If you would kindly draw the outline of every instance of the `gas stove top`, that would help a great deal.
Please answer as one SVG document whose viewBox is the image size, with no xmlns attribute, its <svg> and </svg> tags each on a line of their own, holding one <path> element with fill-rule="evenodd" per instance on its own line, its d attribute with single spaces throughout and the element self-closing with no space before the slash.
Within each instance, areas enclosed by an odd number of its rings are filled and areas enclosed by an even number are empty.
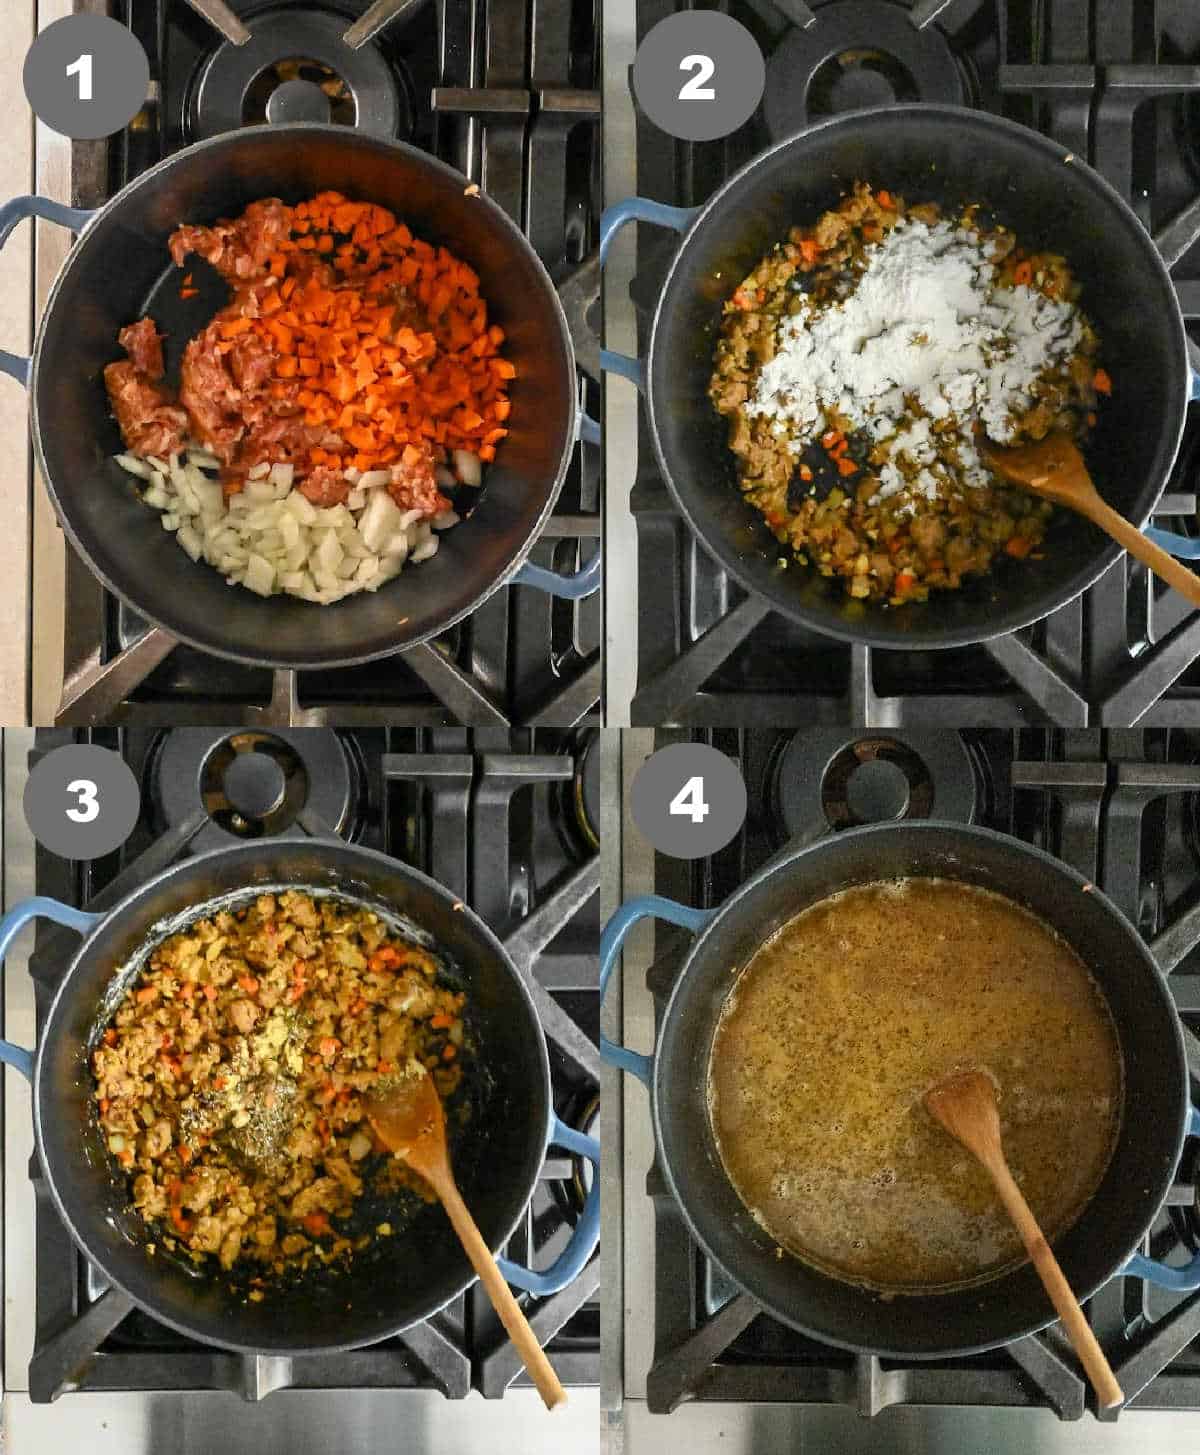
<svg viewBox="0 0 1200 1455">
<path fill-rule="evenodd" d="M 598 1111 L 597 735 L 594 731 L 254 730 L 175 729 L 37 733 L 33 759 L 68 741 L 91 741 L 120 751 L 142 785 L 142 817 L 122 849 L 100 860 L 74 864 L 37 849 L 36 892 L 102 909 L 181 856 L 283 833 L 337 836 L 387 853 L 437 879 L 471 905 L 497 933 L 529 982 L 549 1045 L 555 1111 L 571 1127 L 594 1128 Z M 455 1400 L 476 1389 L 489 1399 L 527 1381 L 519 1358 L 478 1285 L 427 1322 L 371 1347 L 339 1354 L 290 1358 L 231 1355 L 180 1336 L 142 1313 L 83 1258 L 56 1215 L 36 1158 L 29 1165 L 36 1195 L 34 1288 L 37 1308 L 28 1386 L 33 1401 L 49 1401 L 65 1391 L 231 1390 L 256 1400 L 277 1389 L 434 1389 Z M 599 1270 L 594 1259 L 570 1285 L 552 1297 L 526 1300 L 526 1312 L 565 1386 L 596 1385 L 599 1377 Z M 554 1152 L 547 1158 L 532 1202 L 507 1251 L 512 1258 L 544 1267 L 565 1245 L 592 1176 L 571 1154 Z M 73 937 L 43 923 L 29 961 L 39 1030 L 73 946 Z"/>
<path fill-rule="evenodd" d="M 660 855 L 625 877 L 624 896 L 652 890 L 697 906 L 717 906 L 785 843 L 806 842 L 857 823 L 935 817 L 992 827 L 1058 855 L 1107 892 L 1136 924 L 1165 972 L 1184 1020 L 1189 1063 L 1200 1086 L 1200 732 L 1169 730 L 1094 732 L 1033 729 L 968 732 L 888 730 L 870 733 L 818 728 L 793 734 L 766 729 L 647 733 L 655 748 L 690 738 L 710 743 L 738 761 L 748 786 L 749 810 L 744 830 L 718 854 L 688 863 Z M 980 1356 L 906 1364 L 824 1347 L 769 1318 L 694 1244 L 657 1162 L 642 1182 L 646 1145 L 631 1123 L 646 1116 L 643 1096 L 634 1096 L 625 1127 L 625 1260 L 627 1365 L 643 1359 L 648 1410 L 665 1414 L 686 1400 L 848 1406 L 870 1416 L 891 1405 L 1049 1407 L 1063 1420 L 1080 1418 L 1092 1398 L 1058 1326 Z M 1116 1279 L 1091 1300 L 1087 1311 L 1132 1409 L 1200 1409 L 1200 1294 L 1181 1295 L 1132 1280 Z M 625 1039 L 640 1046 L 649 1042 L 648 1021 L 659 1019 L 688 943 L 678 932 L 660 924 L 644 962 L 652 1011 L 625 958 Z M 1165 1259 L 1200 1247 L 1200 1164 L 1190 1143 L 1166 1209 L 1148 1240 L 1154 1256 Z M 627 748 L 622 772 L 627 782 L 638 765 Z M 630 1016 L 643 1018 L 633 1035 Z"/>
<path fill-rule="evenodd" d="M 596 412 L 598 348 L 584 317 L 598 293 L 598 275 L 592 255 L 599 191 L 599 25 L 597 0 L 411 0 L 370 7 L 362 0 L 232 1 L 234 29 L 245 20 L 251 39 L 237 45 L 184 0 L 74 0 L 74 10 L 109 12 L 132 28 L 151 59 L 151 95 L 126 130 L 104 141 L 71 143 L 69 201 L 97 206 L 156 161 L 197 140 L 261 121 L 324 120 L 397 138 L 434 153 L 472 177 L 522 227 L 559 288 L 575 342 L 581 402 Z M 567 728 L 595 711 L 600 695 L 600 596 L 570 603 L 515 585 L 497 591 L 467 620 L 435 640 L 382 661 L 347 670 L 273 673 L 205 656 L 152 627 L 102 589 L 73 552 L 67 551 L 64 681 L 56 722 L 314 726 L 380 723 L 401 726 L 542 724 Z M 574 571 L 592 556 L 600 535 L 599 450 L 579 444 L 555 511 L 529 559 L 542 566 Z"/>
<path fill-rule="evenodd" d="M 698 205 L 751 156 L 809 122 L 856 108 L 925 101 L 975 106 L 1033 126 L 1089 160 L 1129 201 L 1168 257 L 1193 345 L 1200 332 L 1200 12 L 1185 0 L 1108 0 L 1092 7 L 1077 0 L 808 0 L 738 0 L 728 11 L 751 29 L 768 60 L 763 104 L 745 127 L 721 141 L 677 142 L 639 115 L 636 128 L 636 191 L 657 201 Z M 772 614 L 760 598 L 748 597 L 698 545 L 672 506 L 642 418 L 631 504 L 637 535 L 637 680 L 628 713 L 634 725 L 814 722 L 915 728 L 943 723 L 1016 726 L 1039 721 L 1062 727 L 1200 724 L 1200 617 L 1135 563 L 1123 559 L 1083 596 L 1032 628 L 962 651 L 897 653 L 840 644 Z M 1200 425 L 1193 417 L 1155 520 L 1170 529 L 1195 534 Z M 643 227 L 631 291 L 642 352 L 675 239 Z M 638 0 L 637 38 L 678 7 L 674 0 Z"/>
</svg>

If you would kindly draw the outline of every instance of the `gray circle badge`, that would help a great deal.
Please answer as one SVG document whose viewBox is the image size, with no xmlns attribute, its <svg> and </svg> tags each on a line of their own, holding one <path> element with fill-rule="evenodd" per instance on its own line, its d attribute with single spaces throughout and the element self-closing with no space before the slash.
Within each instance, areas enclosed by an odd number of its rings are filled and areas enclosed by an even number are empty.
<svg viewBox="0 0 1200 1455">
<path fill-rule="evenodd" d="M 631 813 L 638 828 L 657 850 L 673 857 L 687 859 L 697 858 L 718 851 L 736 835 L 745 820 L 747 805 L 746 787 L 736 762 L 716 749 L 700 743 L 679 743 L 658 750 L 640 767 L 631 787 Z"/>
<path fill-rule="evenodd" d="M 765 86 L 765 62 L 751 31 L 733 18 L 716 10 L 679 11 L 656 24 L 638 47 L 633 70 L 633 89 L 639 106 L 660 129 L 685 140 L 704 141 L 726 136 L 745 123 L 759 104 Z"/>
<path fill-rule="evenodd" d="M 133 830 L 139 816 L 140 796 L 136 777 L 118 753 L 96 745 L 72 744 L 53 750 L 35 764 L 27 780 L 23 800 L 25 819 L 36 840 L 52 853 L 71 860 L 95 859 L 118 848 Z"/>
<path fill-rule="evenodd" d="M 119 22 L 102 15 L 78 14 L 55 21 L 37 36 L 24 61 L 23 84 L 30 106 L 41 121 L 56 132 L 77 140 L 106 137 L 124 127 L 146 102 L 150 73 L 147 56 L 139 41 Z"/>
</svg>

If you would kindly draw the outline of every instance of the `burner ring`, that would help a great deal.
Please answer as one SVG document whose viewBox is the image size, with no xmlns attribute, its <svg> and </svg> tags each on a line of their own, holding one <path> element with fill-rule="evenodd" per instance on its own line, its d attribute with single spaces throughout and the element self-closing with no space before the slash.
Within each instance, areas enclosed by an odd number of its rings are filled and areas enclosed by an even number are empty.
<svg viewBox="0 0 1200 1455">
<path fill-rule="evenodd" d="M 253 18 L 251 39 L 240 47 L 225 42 L 210 54 L 194 85 L 190 108 L 192 138 L 201 140 L 261 121 L 336 120 L 374 134 L 404 139 L 412 133 L 412 111 L 406 94 L 379 50 L 370 44 L 354 51 L 342 42 L 345 18 L 318 10 L 304 13 L 273 11 Z M 315 105 L 311 92 L 320 92 L 329 109 L 325 117 L 291 109 L 302 105 L 298 84 L 310 89 L 302 95 L 305 108 Z"/>
<path fill-rule="evenodd" d="M 281 729 L 270 732 L 177 728 L 164 732 L 155 756 L 151 780 L 168 828 L 186 822 L 201 809 L 209 819 L 189 843 L 191 853 L 294 831 L 302 815 L 308 829 L 340 835 L 351 831 L 355 793 L 355 768 L 336 732 L 323 729 Z"/>
<path fill-rule="evenodd" d="M 963 105 L 968 96 L 962 69 L 944 32 L 931 23 L 918 30 L 909 20 L 907 10 L 887 0 L 856 0 L 852 6 L 830 0 L 815 11 L 816 20 L 804 30 L 792 28 L 768 58 L 763 110 L 766 129 L 775 141 L 792 135 L 815 119 L 857 109 L 913 101 Z"/>
<path fill-rule="evenodd" d="M 853 734 L 830 729 L 806 730 L 788 739 L 776 754 L 771 771 L 771 800 L 780 839 L 806 839 L 860 824 L 935 817 L 965 823 L 974 822 L 980 810 L 978 778 L 969 747 L 961 735 L 953 731 L 897 732 Z"/>
</svg>

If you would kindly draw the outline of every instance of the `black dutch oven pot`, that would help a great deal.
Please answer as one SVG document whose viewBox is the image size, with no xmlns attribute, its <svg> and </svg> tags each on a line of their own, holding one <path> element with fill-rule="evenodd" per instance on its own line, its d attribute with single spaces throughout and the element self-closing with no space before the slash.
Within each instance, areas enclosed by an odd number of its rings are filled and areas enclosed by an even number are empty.
<svg viewBox="0 0 1200 1455">
<path fill-rule="evenodd" d="M 29 920 L 46 917 L 85 935 L 50 1006 L 36 1054 L 0 1040 L 0 1058 L 32 1080 L 36 1147 L 56 1209 L 81 1249 L 106 1278 L 155 1319 L 197 1340 L 241 1352 L 327 1353 L 373 1343 L 428 1318 L 460 1294 L 476 1277 L 440 1206 L 431 1203 L 392 1238 L 378 1238 L 343 1270 L 327 1270 L 272 1288 L 262 1302 L 250 1302 L 228 1277 L 147 1253 L 148 1231 L 129 1201 L 125 1177 L 113 1164 L 93 1109 L 90 1054 L 114 1008 L 151 947 L 174 929 L 270 889 L 289 887 L 335 894 L 368 905 L 429 944 L 467 994 L 467 1016 L 478 1045 L 478 1080 L 472 1093 L 472 1115 L 454 1148 L 456 1177 L 490 1249 L 506 1243 L 524 1214 L 551 1143 L 599 1165 L 598 1142 L 562 1124 L 553 1113 L 546 1045 L 533 1001 L 517 969 L 488 927 L 442 886 L 387 856 L 341 843 L 278 839 L 220 850 L 183 860 L 138 888 L 110 911 L 95 915 L 40 896 L 24 901 L 0 919 L 0 960 Z M 509 1283 L 542 1296 L 567 1286 L 593 1254 L 599 1237 L 599 1170 L 568 1245 L 543 1273 L 499 1259 Z M 388 1211 L 376 1199 L 371 1224 Z M 477 1074 L 465 1066 L 464 1086 Z"/>
<path fill-rule="evenodd" d="M 978 1352 L 1031 1334 L 1052 1322 L 1055 1313 L 1030 1263 L 964 1290 L 889 1298 L 820 1272 L 792 1256 L 777 1257 L 777 1245 L 743 1205 L 720 1161 L 707 1109 L 707 1066 L 717 1019 L 739 973 L 762 942 L 805 907 L 851 885 L 900 876 L 940 876 L 993 890 L 1026 906 L 1062 934 L 1089 967 L 1111 1008 L 1125 1065 L 1124 1104 L 1118 1143 L 1101 1185 L 1075 1224 L 1055 1241 L 1055 1253 L 1078 1298 L 1087 1299 L 1114 1276 L 1135 1276 L 1178 1290 L 1200 1288 L 1200 1253 L 1183 1269 L 1157 1263 L 1138 1251 L 1169 1190 L 1186 1135 L 1200 1136 L 1200 1116 L 1190 1105 L 1182 1032 L 1166 981 L 1134 928 L 1112 902 L 1061 861 L 1008 836 L 984 829 L 930 821 L 852 829 L 809 846 L 786 848 L 716 911 L 696 910 L 653 894 L 626 902 L 605 927 L 601 945 L 601 982 L 604 987 L 630 927 L 648 915 L 665 919 L 696 934 L 674 984 L 651 1056 L 602 1041 L 604 1059 L 640 1077 L 649 1089 L 659 1160 L 691 1231 L 710 1256 L 772 1316 L 826 1344 L 900 1359 L 931 1358 Z"/>
<path fill-rule="evenodd" d="M 72 209 L 39 197 L 19 197 L 0 208 L 0 245 L 23 217 L 41 216 L 81 232 L 50 293 L 30 360 L 0 352 L 0 369 L 29 386 L 33 444 L 40 472 L 67 538 L 101 581 L 145 619 L 196 648 L 254 665 L 303 669 L 351 665 L 393 653 L 446 631 L 508 580 L 575 599 L 599 589 L 600 554 L 574 575 L 561 575 L 525 561 L 554 506 L 582 425 L 577 406 L 574 356 L 565 315 L 551 280 L 528 242 L 506 214 L 454 169 L 408 145 L 332 125 L 298 123 L 240 129 L 188 147 L 139 176 L 96 212 Z M 123 355 L 116 341 L 119 328 L 148 313 L 165 334 L 168 379 L 176 379 L 183 346 L 225 301 L 225 289 L 197 265 L 199 297 L 179 300 L 179 272 L 168 259 L 167 237 L 182 222 L 207 223 L 240 213 L 252 200 L 273 195 L 293 203 L 328 188 L 389 207 L 427 241 L 445 246 L 477 270 L 491 319 L 506 330 L 506 356 L 516 365 L 510 423 L 471 516 L 441 536 L 436 557 L 404 572 L 376 593 L 362 593 L 321 608 L 282 594 L 265 600 L 227 585 L 219 571 L 182 553 L 111 456 L 123 449 L 101 376 L 105 364 Z"/>
<path fill-rule="evenodd" d="M 841 584 L 793 562 L 780 569 L 781 548 L 761 517 L 741 496 L 723 421 L 707 398 L 723 304 L 741 279 L 797 222 L 816 219 L 861 177 L 899 193 L 911 203 L 935 200 L 952 213 L 968 201 L 982 202 L 1028 246 L 1064 253 L 1082 287 L 1081 305 L 1097 327 L 1114 386 L 1085 453 L 1104 500 L 1140 528 L 1149 518 L 1167 481 L 1179 447 L 1189 398 L 1197 398 L 1200 382 L 1189 366 L 1182 315 L 1163 257 L 1131 209 L 1103 178 L 1061 145 L 1009 120 L 965 108 L 920 104 L 845 114 L 810 127 L 763 152 L 736 173 L 700 208 L 678 208 L 635 197 L 607 209 L 602 222 L 601 259 L 624 223 L 641 220 L 683 234 L 657 301 L 644 363 L 604 350 L 602 366 L 632 380 L 643 392 L 657 462 L 678 509 L 701 543 L 740 585 L 792 620 L 833 637 L 885 648 L 949 648 L 977 642 L 1030 625 L 1076 597 L 1117 560 L 1122 548 L 1072 511 L 1057 511 L 1041 560 L 1000 560 L 986 576 L 969 579 L 960 590 L 933 593 L 929 601 L 893 609 L 848 599 Z M 1200 556 L 1200 542 L 1153 529 L 1149 536 L 1178 556 Z"/>
</svg>

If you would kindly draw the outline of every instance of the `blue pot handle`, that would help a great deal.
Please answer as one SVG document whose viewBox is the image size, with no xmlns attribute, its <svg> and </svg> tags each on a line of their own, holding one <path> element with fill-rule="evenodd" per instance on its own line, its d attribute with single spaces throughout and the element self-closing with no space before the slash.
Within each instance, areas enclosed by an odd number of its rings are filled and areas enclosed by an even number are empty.
<svg viewBox="0 0 1200 1455">
<path fill-rule="evenodd" d="M 547 1271 L 537 1272 L 504 1258 L 497 1258 L 497 1263 L 507 1282 L 524 1291 L 543 1297 L 556 1293 L 574 1280 L 594 1254 L 599 1242 L 600 1230 L 600 1145 L 597 1139 L 569 1127 L 553 1115 L 547 1144 L 561 1147 L 587 1158 L 593 1165 L 592 1183 L 581 1214 L 567 1246 Z"/>
<path fill-rule="evenodd" d="M 36 918 L 46 918 L 86 935 L 104 916 L 78 909 L 51 898 L 39 896 L 20 902 L 0 919 L 0 961 L 4 960 L 13 940 L 28 923 Z M 33 1052 L 14 1045 L 8 1041 L 0 1040 L 0 1062 L 10 1065 L 31 1081 L 33 1073 Z"/>
<path fill-rule="evenodd" d="M 714 909 L 696 909 L 660 895 L 652 894 L 631 899 L 616 911 L 604 928 L 600 944 L 600 987 L 602 1004 L 610 976 L 628 934 L 635 924 L 647 917 L 659 918 L 688 930 L 694 934 L 699 933 L 718 912 Z M 608 1063 L 633 1074 L 649 1087 L 653 1069 L 653 1055 L 640 1054 L 609 1040 L 602 1033 L 600 1040 L 601 1058 Z"/>
<path fill-rule="evenodd" d="M 607 208 L 601 213 L 599 255 L 602 269 L 615 236 L 628 223 L 638 221 L 672 229 L 681 234 L 685 232 L 700 211 L 701 207 L 674 207 L 634 195 Z M 600 359 L 602 369 L 615 373 L 633 382 L 640 392 L 643 388 L 643 365 L 639 360 L 614 351 L 602 349 Z"/>
<path fill-rule="evenodd" d="M 1200 1252 L 1196 1252 L 1186 1265 L 1181 1267 L 1171 1266 L 1138 1253 L 1133 1254 L 1119 1271 L 1118 1276 L 1135 1277 L 1177 1292 L 1190 1292 L 1200 1287 Z M 1190 1110 L 1185 1136 L 1200 1138 L 1200 1110 L 1193 1106 Z"/>
<path fill-rule="evenodd" d="M 602 552 L 598 548 L 592 558 L 577 572 L 564 574 L 528 562 L 522 566 L 513 579 L 515 584 L 531 587 L 561 599 L 578 600 L 593 594 L 601 585 Z"/>
<path fill-rule="evenodd" d="M 1191 560 L 1200 559 L 1200 538 L 1194 538 L 1148 526 L 1144 531 L 1145 537 L 1177 558 Z M 1188 402 L 1200 402 L 1200 371 L 1193 368 L 1190 372 Z"/>
<path fill-rule="evenodd" d="M 57 223 L 79 233 L 100 209 L 84 209 L 74 208 L 37 195 L 27 195 L 14 198 L 0 207 L 0 249 L 18 223 L 28 218 L 35 216 Z M 30 368 L 30 358 L 0 350 L 0 370 L 27 387 Z"/>
</svg>

